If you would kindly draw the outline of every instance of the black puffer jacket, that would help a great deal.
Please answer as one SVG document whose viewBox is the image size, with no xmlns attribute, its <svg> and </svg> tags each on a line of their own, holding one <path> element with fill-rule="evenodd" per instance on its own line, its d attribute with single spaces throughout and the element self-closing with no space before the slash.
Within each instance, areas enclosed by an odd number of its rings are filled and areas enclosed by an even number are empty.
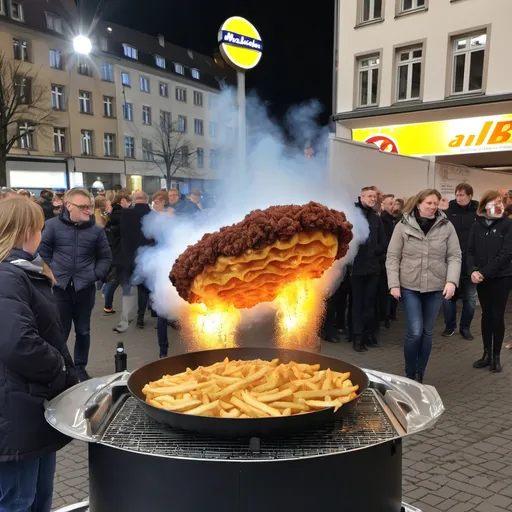
<svg viewBox="0 0 512 512">
<path fill-rule="evenodd" d="M 386 244 L 383 224 L 381 218 L 375 213 L 373 209 L 367 208 L 359 201 L 355 206 L 360 208 L 367 220 L 369 225 L 369 235 L 366 241 L 360 245 L 352 266 L 352 275 L 374 275 L 380 273 L 382 258 L 385 254 L 386 248 Z"/>
<path fill-rule="evenodd" d="M 71 221 L 68 210 L 64 209 L 60 216 L 46 222 L 39 250 L 40 255 L 50 267 L 57 281 L 57 286 L 62 289 L 66 289 L 70 281 L 73 280 L 75 291 L 79 291 L 93 284 L 97 281 L 104 281 L 109 270 L 112 260 L 110 248 L 104 229 L 95 223 L 94 215 L 88 222 L 79 224 Z"/>
<path fill-rule="evenodd" d="M 467 260 L 468 272 L 478 271 L 487 279 L 491 278 L 506 277 L 512 276 L 512 220 L 506 217 L 493 220 L 487 224 L 485 217 L 477 217 L 471 229 L 468 242 Z"/>
<path fill-rule="evenodd" d="M 113 262 L 115 262 L 118 257 L 120 253 L 121 247 L 121 215 L 124 209 L 120 204 L 117 203 L 113 205 L 109 220 L 108 221 L 105 226 L 105 230 L 111 249 Z"/>
<path fill-rule="evenodd" d="M 58 450 L 67 444 L 70 440 L 51 427 L 44 418 L 44 402 L 53 398 L 77 382 L 72 360 L 63 337 L 57 308 L 53 301 L 51 281 L 42 273 L 42 261 L 17 248 L 0 266 L 0 462 L 21 459 L 34 459 Z"/>
<path fill-rule="evenodd" d="M 462 255 L 462 262 L 461 277 L 469 277 L 470 273 L 467 267 L 467 258 L 466 256 L 469 237 L 472 226 L 477 217 L 478 201 L 473 200 L 466 206 L 459 206 L 455 199 L 449 202 L 449 208 L 444 212 L 448 219 L 454 226 L 459 239 Z"/>
</svg>

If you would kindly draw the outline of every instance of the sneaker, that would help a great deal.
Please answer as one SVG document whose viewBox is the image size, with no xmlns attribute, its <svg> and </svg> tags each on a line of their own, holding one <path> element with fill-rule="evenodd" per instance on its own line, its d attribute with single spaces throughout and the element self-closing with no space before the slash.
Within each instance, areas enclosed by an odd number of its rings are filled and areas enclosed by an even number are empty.
<svg viewBox="0 0 512 512">
<path fill-rule="evenodd" d="M 466 340 L 470 341 L 474 340 L 474 338 L 469 329 L 460 329 L 460 335 Z"/>
<path fill-rule="evenodd" d="M 86 368 L 78 368 L 77 371 L 77 375 L 79 382 L 83 382 L 91 379 L 90 375 L 89 375 L 85 369 Z"/>
<path fill-rule="evenodd" d="M 454 335 L 455 334 L 455 330 L 451 329 L 445 329 L 442 334 L 443 337 L 450 337 Z"/>
</svg>

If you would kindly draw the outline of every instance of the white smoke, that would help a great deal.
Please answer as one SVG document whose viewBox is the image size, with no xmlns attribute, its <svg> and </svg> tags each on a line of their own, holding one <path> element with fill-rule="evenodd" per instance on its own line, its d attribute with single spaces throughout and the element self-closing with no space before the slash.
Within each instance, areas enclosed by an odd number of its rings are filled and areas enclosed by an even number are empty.
<svg viewBox="0 0 512 512">
<path fill-rule="evenodd" d="M 137 275 L 141 277 L 151 291 L 153 306 L 159 315 L 175 321 L 187 304 L 179 296 L 169 280 L 169 274 L 176 259 L 188 246 L 194 244 L 206 233 L 240 221 L 252 210 L 282 204 L 305 204 L 311 201 L 316 201 L 330 208 L 345 212 L 348 219 L 354 226 L 354 237 L 347 256 L 336 263 L 319 281 L 319 287 L 333 293 L 342 277 L 344 266 L 355 257 L 358 245 L 368 236 L 368 226 L 359 209 L 354 206 L 355 197 L 348 197 L 346 190 L 333 188 L 327 181 L 327 129 L 319 126 L 315 119 L 320 111 L 319 102 L 306 103 L 290 109 L 285 119 L 288 136 L 270 119 L 265 106 L 259 99 L 252 95 L 247 98 L 247 135 L 248 161 L 246 174 L 239 172 L 236 158 L 228 157 L 235 154 L 236 136 L 231 135 L 219 140 L 219 147 L 227 157 L 222 162 L 223 185 L 221 193 L 215 197 L 215 208 L 196 214 L 193 219 L 188 220 L 181 217 L 171 217 L 154 212 L 146 217 L 143 228 L 147 238 L 155 240 L 155 246 L 145 248 L 137 259 Z M 236 92 L 228 88 L 221 95 L 215 112 L 210 113 L 210 119 L 218 118 L 219 126 L 229 126 L 237 117 L 235 105 Z M 268 306 L 260 305 L 243 314 L 246 319 L 251 319 L 268 310 Z M 314 143 L 317 152 L 313 158 L 304 158 L 304 148 Z M 339 170 L 343 173 L 343 162 L 339 162 Z"/>
</svg>

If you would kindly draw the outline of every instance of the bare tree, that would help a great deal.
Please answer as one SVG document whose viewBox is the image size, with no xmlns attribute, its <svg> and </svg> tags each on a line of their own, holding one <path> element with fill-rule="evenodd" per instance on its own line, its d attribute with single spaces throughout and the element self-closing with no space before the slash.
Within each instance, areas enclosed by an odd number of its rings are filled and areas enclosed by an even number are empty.
<svg viewBox="0 0 512 512">
<path fill-rule="evenodd" d="M 192 162 L 197 158 L 197 150 L 193 150 L 190 142 L 186 137 L 184 130 L 180 130 L 179 123 L 173 123 L 163 115 L 159 124 L 154 126 L 154 137 L 146 142 L 147 146 L 142 148 L 146 153 L 145 158 L 156 165 L 162 172 L 166 180 L 167 189 L 170 190 L 171 186 L 171 180 L 179 170 L 186 174 L 193 175 L 195 171 L 191 166 Z"/>
<path fill-rule="evenodd" d="M 47 102 L 48 88 L 38 81 L 38 77 L 28 62 L 27 48 L 19 46 L 18 53 L 19 60 L 14 60 L 8 57 L 4 52 L 0 52 L 0 186 L 7 186 L 7 156 L 9 152 L 16 144 L 25 149 L 33 149 L 33 142 L 34 132 L 37 127 L 44 126 L 51 124 L 53 113 Z"/>
</svg>

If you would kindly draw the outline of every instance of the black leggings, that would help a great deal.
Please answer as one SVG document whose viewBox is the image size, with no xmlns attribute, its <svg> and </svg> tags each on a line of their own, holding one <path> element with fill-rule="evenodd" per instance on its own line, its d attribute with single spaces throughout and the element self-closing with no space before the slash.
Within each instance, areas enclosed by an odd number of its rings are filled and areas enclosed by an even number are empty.
<svg viewBox="0 0 512 512">
<path fill-rule="evenodd" d="M 504 317 L 510 289 L 512 282 L 512 278 L 508 277 L 496 278 L 486 279 L 476 287 L 482 311 L 481 328 L 484 348 L 488 353 L 492 353 L 496 355 L 500 354 L 504 338 L 505 328 L 505 322 Z"/>
</svg>

